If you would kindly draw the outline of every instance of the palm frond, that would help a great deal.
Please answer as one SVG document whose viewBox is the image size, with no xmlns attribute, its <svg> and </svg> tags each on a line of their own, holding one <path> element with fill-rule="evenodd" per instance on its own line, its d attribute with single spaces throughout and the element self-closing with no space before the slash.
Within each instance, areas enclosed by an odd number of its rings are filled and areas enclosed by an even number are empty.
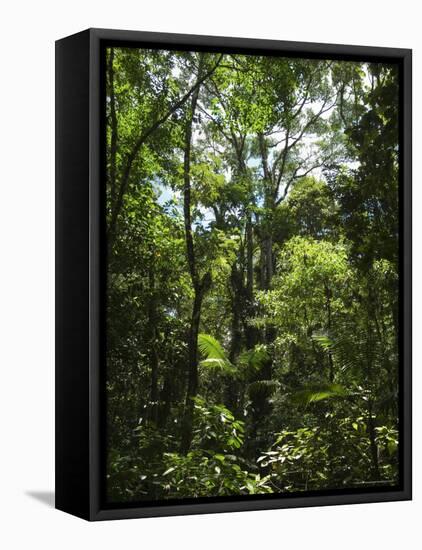
<svg viewBox="0 0 422 550">
<path fill-rule="evenodd" d="M 226 355 L 224 350 L 220 343 L 213 336 L 206 334 L 202 333 L 198 335 L 198 346 L 200 351 L 203 356 L 207 358 L 222 359 L 226 359 Z"/>
<path fill-rule="evenodd" d="M 273 380 L 258 380 L 248 385 L 248 392 L 251 397 L 255 397 L 258 395 L 263 395 L 267 397 L 273 394 L 277 390 L 280 385 L 279 381 Z"/>
<path fill-rule="evenodd" d="M 262 366 L 269 358 L 269 354 L 263 345 L 259 345 L 250 350 L 245 351 L 241 353 L 238 359 L 238 363 L 243 367 L 245 367 L 253 371 L 258 371 Z"/>
<path fill-rule="evenodd" d="M 379 341 L 373 333 L 362 330 L 357 330 L 355 326 L 354 328 L 346 331 L 344 335 L 331 335 L 321 332 L 314 333 L 311 338 L 325 351 L 331 353 L 342 372 L 351 371 L 358 371 L 367 366 L 382 360 L 382 352 Z"/>
<path fill-rule="evenodd" d="M 198 334 L 198 346 L 200 353 L 205 358 L 199 362 L 202 367 L 217 369 L 229 374 L 234 374 L 237 370 L 229 360 L 222 346 L 213 336 L 206 334 Z"/>
<path fill-rule="evenodd" d="M 325 333 L 319 332 L 317 332 L 312 335 L 312 339 L 321 346 L 321 348 L 327 351 L 332 349 L 332 348 L 334 344 L 332 339 Z"/>
<path fill-rule="evenodd" d="M 309 386 L 291 394 L 291 399 L 295 404 L 307 406 L 312 403 L 334 398 L 343 398 L 348 396 L 348 393 L 344 387 L 338 384 L 328 384 L 321 384 Z"/>
</svg>

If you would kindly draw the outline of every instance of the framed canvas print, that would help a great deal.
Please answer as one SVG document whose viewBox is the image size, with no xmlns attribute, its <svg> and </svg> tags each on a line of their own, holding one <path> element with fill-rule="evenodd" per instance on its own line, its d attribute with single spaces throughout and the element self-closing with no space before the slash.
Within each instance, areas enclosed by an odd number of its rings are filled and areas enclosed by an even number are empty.
<svg viewBox="0 0 422 550">
<path fill-rule="evenodd" d="M 399 500 L 411 499 L 411 50 L 91 29 L 56 42 L 56 508 L 90 520 Z"/>
</svg>

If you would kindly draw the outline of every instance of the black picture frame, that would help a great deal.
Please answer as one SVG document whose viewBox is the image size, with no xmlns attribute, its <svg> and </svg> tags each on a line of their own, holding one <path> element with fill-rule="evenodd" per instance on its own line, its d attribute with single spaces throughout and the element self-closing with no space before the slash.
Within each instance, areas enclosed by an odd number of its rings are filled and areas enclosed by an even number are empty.
<svg viewBox="0 0 422 550">
<path fill-rule="evenodd" d="M 88 520 L 101 520 L 283 508 L 406 500 L 412 499 L 411 332 L 411 134 L 412 52 L 408 49 L 325 44 L 98 29 L 89 29 L 56 42 L 56 508 Z M 400 68 L 400 327 L 399 341 L 400 357 L 400 484 L 399 488 L 360 489 L 315 492 L 311 495 L 260 495 L 256 497 L 162 502 L 152 505 L 125 505 L 107 506 L 104 502 L 102 487 L 104 472 L 104 405 L 102 395 L 104 373 L 102 367 L 104 356 L 104 313 L 103 308 L 104 276 L 103 163 L 104 155 L 102 139 L 104 124 L 103 100 L 104 82 L 103 50 L 105 45 L 136 45 L 140 47 L 153 47 L 279 55 L 397 63 Z"/>
</svg>

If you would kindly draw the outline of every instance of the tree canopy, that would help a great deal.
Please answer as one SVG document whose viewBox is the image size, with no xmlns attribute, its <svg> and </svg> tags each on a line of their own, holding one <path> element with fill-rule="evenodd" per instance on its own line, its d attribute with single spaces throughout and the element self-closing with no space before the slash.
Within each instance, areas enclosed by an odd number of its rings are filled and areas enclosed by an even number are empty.
<svg viewBox="0 0 422 550">
<path fill-rule="evenodd" d="M 106 305 L 107 498 L 114 502 L 269 493 L 284 493 L 398 484 L 398 464 L 398 71 L 396 65 L 342 61 L 109 47 L 106 62 L 106 213 L 107 266 Z"/>
</svg>

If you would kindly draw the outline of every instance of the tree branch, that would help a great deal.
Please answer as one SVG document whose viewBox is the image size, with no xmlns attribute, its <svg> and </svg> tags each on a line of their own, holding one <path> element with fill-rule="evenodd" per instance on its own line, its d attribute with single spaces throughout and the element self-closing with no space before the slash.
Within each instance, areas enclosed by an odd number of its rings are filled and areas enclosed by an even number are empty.
<svg viewBox="0 0 422 550">
<path fill-rule="evenodd" d="M 195 84 L 177 101 L 173 105 L 166 113 L 157 120 L 147 129 L 143 132 L 135 143 L 127 157 L 120 184 L 116 203 L 113 209 L 107 238 L 111 241 L 117 221 L 118 215 L 122 206 L 124 195 L 126 191 L 132 166 L 142 146 L 153 133 L 163 124 L 167 121 L 169 117 L 187 101 L 190 97 L 201 85 L 204 81 L 212 75 L 219 65 L 222 59 L 224 54 L 221 54 L 213 67 L 202 76 L 199 76 Z"/>
</svg>

